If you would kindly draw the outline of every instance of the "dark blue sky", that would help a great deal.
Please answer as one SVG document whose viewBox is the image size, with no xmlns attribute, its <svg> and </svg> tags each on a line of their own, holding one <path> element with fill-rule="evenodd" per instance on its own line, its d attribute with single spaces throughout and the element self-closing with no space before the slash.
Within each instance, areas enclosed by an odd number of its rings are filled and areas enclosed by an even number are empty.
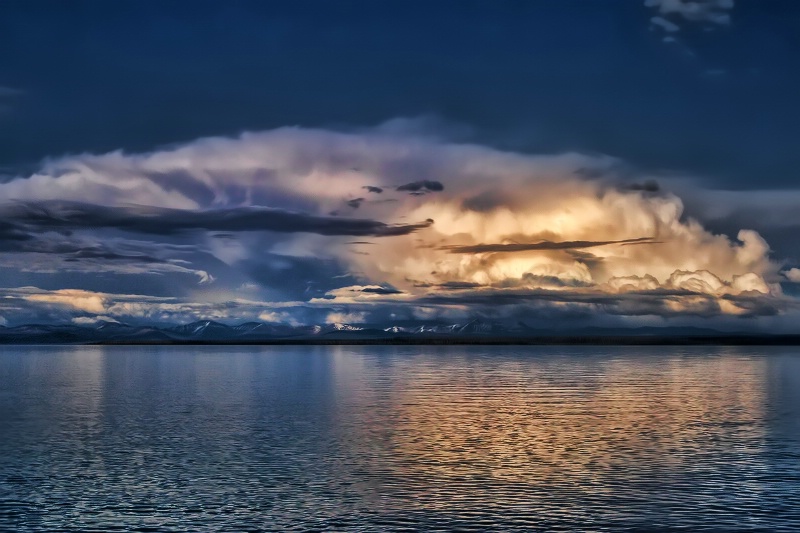
<svg viewBox="0 0 800 533">
<path fill-rule="evenodd" d="M 0 97 L 0 167 L 9 173 L 33 166 L 44 157 L 84 151 L 139 150 L 200 137 L 293 125 L 333 127 L 372 125 L 394 117 L 431 114 L 471 129 L 471 139 L 496 146 L 531 152 L 583 151 L 615 155 L 643 169 L 668 169 L 708 177 L 718 188 L 793 187 L 800 164 L 800 108 L 795 101 L 800 91 L 800 3 L 795 1 L 737 0 L 727 25 L 680 20 L 679 43 L 662 42 L 668 34 L 650 22 L 656 11 L 638 1 L 602 0 L 433 1 L 321 1 L 257 2 L 113 1 L 51 2 L 6 0 L 0 4 L 0 86 L 21 91 Z"/>
</svg>

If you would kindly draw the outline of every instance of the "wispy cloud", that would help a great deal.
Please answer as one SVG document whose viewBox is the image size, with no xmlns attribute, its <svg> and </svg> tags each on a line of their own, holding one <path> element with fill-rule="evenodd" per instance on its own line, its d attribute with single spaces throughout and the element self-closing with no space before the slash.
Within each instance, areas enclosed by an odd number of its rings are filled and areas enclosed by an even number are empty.
<svg viewBox="0 0 800 533">
<path fill-rule="evenodd" d="M 5 86 L 0 86 L 0 115 L 9 112 L 14 109 L 12 103 L 15 98 L 24 94 L 21 90 Z"/>
<path fill-rule="evenodd" d="M 558 242 L 544 241 L 532 243 L 479 244 L 462 246 L 456 245 L 442 246 L 441 249 L 453 253 L 467 253 L 471 254 L 486 253 L 502 253 L 519 252 L 541 250 L 572 250 L 619 244 L 654 244 L 653 239 L 649 237 L 641 237 L 643 238 L 628 239 L 612 241 L 574 241 Z"/>
<path fill-rule="evenodd" d="M 676 31 L 680 28 L 676 22 L 693 23 L 702 23 L 720 25 L 726 25 L 730 23 L 730 12 L 734 7 L 734 0 L 645 0 L 644 5 L 657 11 L 661 16 L 653 17 L 652 22 L 661 26 L 668 31 Z M 669 17 L 673 20 L 668 20 L 663 17 Z"/>
<path fill-rule="evenodd" d="M 6 86 L 0 86 L 0 98 L 19 96 L 25 93 L 24 91 L 14 88 Z"/>
<path fill-rule="evenodd" d="M 434 221 L 430 219 L 414 224 L 388 224 L 375 220 L 311 215 L 306 213 L 294 212 L 281 209 L 255 206 L 195 211 L 144 206 L 122 206 L 110 207 L 72 202 L 47 201 L 39 203 L 23 203 L 8 205 L 0 208 L 0 216 L 13 220 L 20 226 L 41 229 L 96 229 L 109 228 L 149 234 L 166 235 L 195 230 L 214 231 L 268 231 L 282 233 L 313 233 L 323 235 L 366 236 L 378 237 L 406 235 L 431 226 Z"/>
<path fill-rule="evenodd" d="M 656 14 L 650 18 L 650 29 L 658 32 L 662 37 L 662 41 L 677 50 L 681 51 L 684 56 L 701 63 L 700 68 L 703 73 L 719 68 L 706 66 L 700 57 L 700 50 L 695 45 L 696 30 L 700 28 L 704 32 L 712 31 L 718 28 L 726 27 L 731 24 L 731 14 L 734 8 L 734 0 L 645 0 L 644 6 L 650 9 Z"/>
</svg>

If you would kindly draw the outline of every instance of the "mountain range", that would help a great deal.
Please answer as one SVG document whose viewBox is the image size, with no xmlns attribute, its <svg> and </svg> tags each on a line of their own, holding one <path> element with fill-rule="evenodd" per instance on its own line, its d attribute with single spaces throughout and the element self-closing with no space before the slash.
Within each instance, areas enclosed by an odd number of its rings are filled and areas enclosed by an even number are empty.
<svg viewBox="0 0 800 533">
<path fill-rule="evenodd" d="M 256 322 L 228 325 L 208 319 L 183 325 L 156 326 L 137 326 L 114 322 L 99 322 L 94 325 L 24 325 L 12 327 L 0 327 L 0 343 L 7 344 L 800 344 L 800 335 L 778 335 L 722 332 L 717 330 L 691 327 L 588 328 L 558 330 L 533 328 L 521 322 L 509 324 L 474 320 L 463 323 L 405 323 L 401 325 L 335 324 L 300 326 Z"/>
</svg>

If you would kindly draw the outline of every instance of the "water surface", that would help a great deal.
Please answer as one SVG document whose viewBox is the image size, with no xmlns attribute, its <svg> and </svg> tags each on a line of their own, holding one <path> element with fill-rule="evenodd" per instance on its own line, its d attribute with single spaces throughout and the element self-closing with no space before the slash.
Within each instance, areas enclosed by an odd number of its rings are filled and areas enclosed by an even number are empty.
<svg viewBox="0 0 800 533">
<path fill-rule="evenodd" d="M 793 348 L 473 347 L 4 347 L 0 356 L 0 531 L 209 531 L 328 530 L 346 531 L 429 530 L 575 530 L 800 531 L 800 351 Z"/>
</svg>

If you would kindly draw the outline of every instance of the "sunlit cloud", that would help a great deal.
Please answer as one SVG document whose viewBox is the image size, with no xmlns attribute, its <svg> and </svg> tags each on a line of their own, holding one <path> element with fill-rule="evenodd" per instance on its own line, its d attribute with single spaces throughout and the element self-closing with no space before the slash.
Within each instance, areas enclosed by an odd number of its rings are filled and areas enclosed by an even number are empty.
<svg viewBox="0 0 800 533">
<path fill-rule="evenodd" d="M 365 320 L 366 314 L 357 312 L 338 312 L 334 311 L 327 315 L 325 321 L 329 324 L 345 324 L 360 323 Z"/>
<path fill-rule="evenodd" d="M 800 283 L 800 268 L 792 268 L 781 273 L 790 281 L 796 283 Z"/>
<path fill-rule="evenodd" d="M 327 318 L 371 320 L 398 306 L 411 315 L 445 313 L 509 313 L 533 306 L 559 313 L 588 312 L 635 316 L 644 315 L 754 316 L 780 313 L 788 304 L 779 284 L 797 276 L 772 257 L 769 245 L 753 227 L 739 228 L 732 236 L 714 233 L 686 214 L 681 194 L 691 191 L 692 202 L 723 198 L 709 216 L 729 217 L 747 207 L 736 197 L 704 190 L 689 180 L 675 181 L 618 171 L 622 162 L 610 157 L 580 154 L 528 155 L 381 126 L 356 132 L 285 128 L 227 138 L 209 138 L 148 153 L 81 154 L 46 161 L 36 173 L 0 184 L 0 246 L 5 252 L 1 266 L 61 275 L 60 269 L 150 275 L 189 273 L 194 279 L 184 285 L 183 300 L 153 302 L 74 292 L 53 291 L 28 295 L 25 300 L 110 317 L 144 317 L 154 320 L 190 317 L 245 318 L 295 323 L 309 319 L 307 312 L 237 305 L 225 308 L 246 290 L 270 302 L 301 301 Z M 198 282 L 215 289 L 198 290 Z"/>
</svg>

